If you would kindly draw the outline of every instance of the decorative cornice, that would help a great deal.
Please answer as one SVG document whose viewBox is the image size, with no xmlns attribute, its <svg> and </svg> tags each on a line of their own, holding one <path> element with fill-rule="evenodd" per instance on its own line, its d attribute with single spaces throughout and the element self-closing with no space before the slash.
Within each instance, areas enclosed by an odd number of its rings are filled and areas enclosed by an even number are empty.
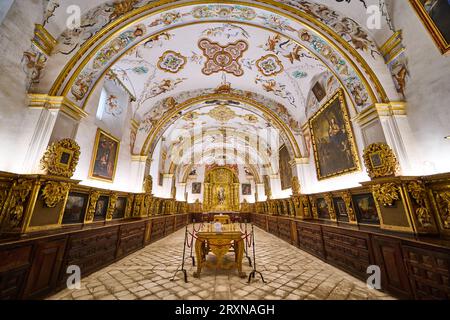
<svg viewBox="0 0 450 320">
<path fill-rule="evenodd" d="M 50 96 L 46 94 L 39 94 L 30 93 L 28 96 L 28 107 L 36 109 L 40 109 L 59 110 L 69 116 L 75 120 L 79 121 L 84 118 L 88 116 L 88 113 L 81 109 L 70 100 L 65 97 L 61 96 Z"/>
<path fill-rule="evenodd" d="M 148 157 L 148 156 L 135 155 L 131 155 L 131 161 L 136 162 L 146 162 Z"/>
<path fill-rule="evenodd" d="M 365 110 L 351 120 L 358 122 L 357 123 L 361 126 L 365 125 L 372 122 L 374 120 L 381 117 L 392 116 L 403 116 L 407 115 L 406 106 L 407 108 L 407 103 L 403 101 L 393 101 L 388 103 L 377 103 L 365 109 Z"/>
<path fill-rule="evenodd" d="M 391 55 L 392 50 L 398 46 L 399 43 L 400 45 L 402 38 L 402 30 L 398 30 L 400 31 L 396 31 L 380 48 L 380 52 L 383 56 L 390 55 Z"/>
<path fill-rule="evenodd" d="M 37 47 L 44 53 L 48 56 L 50 56 L 52 52 L 54 47 L 58 44 L 57 40 L 45 29 L 45 27 L 40 24 L 35 24 L 34 37 L 32 40 L 33 44 Z"/>
</svg>

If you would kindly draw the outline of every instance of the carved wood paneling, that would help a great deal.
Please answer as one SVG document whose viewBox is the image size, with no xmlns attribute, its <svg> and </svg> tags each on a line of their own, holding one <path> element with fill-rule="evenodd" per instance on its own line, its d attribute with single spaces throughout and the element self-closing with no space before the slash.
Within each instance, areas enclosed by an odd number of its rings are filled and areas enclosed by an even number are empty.
<svg viewBox="0 0 450 320">
<path fill-rule="evenodd" d="M 403 298 L 411 298 L 413 297 L 407 273 L 407 270 L 404 263 L 401 245 L 401 241 L 396 239 L 378 236 L 372 236 L 372 243 L 374 251 L 375 264 L 381 268 L 382 276 L 382 288 Z"/>
<path fill-rule="evenodd" d="M 286 219 L 278 218 L 278 233 L 280 238 L 288 242 L 288 243 L 292 243 L 291 227 L 291 223 L 289 222 L 292 220 Z"/>
<path fill-rule="evenodd" d="M 160 239 L 164 237 L 165 227 L 165 219 L 164 217 L 160 217 L 152 220 L 152 225 L 151 234 L 150 239 L 151 237 L 151 242 L 153 242 Z"/>
<path fill-rule="evenodd" d="M 322 232 L 326 258 L 329 263 L 336 265 L 363 279 L 367 279 L 367 267 L 371 265 L 370 256 L 370 240 L 367 234 L 322 227 Z"/>
<path fill-rule="evenodd" d="M 77 265 L 80 267 L 83 277 L 114 261 L 115 260 L 118 236 L 118 228 L 120 227 L 116 226 L 97 230 L 91 230 L 81 233 L 70 235 L 63 264 L 63 270 L 66 270 L 67 266 L 72 265 Z M 65 282 L 67 275 L 63 271 L 60 276 L 61 281 Z"/>
<path fill-rule="evenodd" d="M 435 252 L 410 246 L 403 246 L 404 257 L 410 279 L 411 285 L 415 293 L 415 297 L 418 299 L 427 299 L 450 300 L 450 249 L 442 252 Z"/>
<path fill-rule="evenodd" d="M 268 215 L 267 220 L 268 229 L 267 231 L 272 234 L 276 236 L 279 236 L 278 226 L 278 222 L 277 217 L 269 216 Z"/>
<path fill-rule="evenodd" d="M 19 247 L 15 246 L 4 248 L 0 248 L 0 300 L 18 299 L 20 296 L 20 292 L 23 287 L 29 268 L 31 260 L 32 246 L 30 243 Z"/>
<path fill-rule="evenodd" d="M 323 243 L 321 227 L 318 225 L 306 224 L 301 222 L 297 222 L 297 230 L 298 246 L 302 249 L 312 254 L 321 258 L 325 258 L 325 253 Z"/>
<path fill-rule="evenodd" d="M 166 217 L 165 224 L 165 230 L 164 235 L 168 235 L 174 232 L 175 230 L 175 217 L 173 216 L 169 216 L 171 217 Z"/>
<path fill-rule="evenodd" d="M 126 225 L 121 225 L 119 233 L 119 240 L 118 244 L 116 257 L 121 258 L 143 247 L 145 234 L 146 226 L 145 222 L 141 222 L 139 223 L 130 224 Z"/>
<path fill-rule="evenodd" d="M 61 266 L 67 239 L 65 237 L 47 240 L 38 241 L 35 246 L 34 260 L 30 270 L 23 296 L 26 299 L 39 298 L 44 296 L 52 290 L 57 282 Z"/>
</svg>

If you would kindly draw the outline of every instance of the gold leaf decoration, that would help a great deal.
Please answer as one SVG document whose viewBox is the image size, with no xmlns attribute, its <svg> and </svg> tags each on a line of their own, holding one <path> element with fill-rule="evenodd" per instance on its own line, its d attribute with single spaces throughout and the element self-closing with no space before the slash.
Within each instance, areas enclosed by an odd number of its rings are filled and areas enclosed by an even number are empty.
<svg viewBox="0 0 450 320">
<path fill-rule="evenodd" d="M 439 210 L 439 216 L 442 222 L 443 227 L 446 229 L 450 229 L 450 191 L 446 191 L 442 192 L 436 192 L 436 200 Z"/>
<path fill-rule="evenodd" d="M 112 220 L 114 212 L 116 207 L 116 203 L 118 199 L 118 194 L 114 193 L 112 194 L 111 194 L 108 206 L 108 208 L 106 216 L 106 220 Z"/>
<path fill-rule="evenodd" d="M 90 195 L 89 201 L 89 205 L 85 221 L 88 222 L 94 221 L 93 220 L 95 213 L 97 202 L 100 196 L 100 192 L 96 191 L 93 191 Z"/>
<path fill-rule="evenodd" d="M 33 187 L 33 182 L 29 180 L 20 179 L 14 183 L 11 189 L 9 198 L 5 202 L 2 214 L 2 216 L 7 217 L 9 221 L 9 227 L 13 228 L 18 227 L 21 223 L 23 219 L 24 209 L 25 204 L 30 193 Z"/>
<path fill-rule="evenodd" d="M 49 181 L 45 184 L 45 186 L 42 190 L 42 197 L 44 198 L 44 202 L 47 207 L 54 208 L 60 201 L 64 200 L 70 188 L 70 184 L 65 182 L 61 182 Z"/>
<path fill-rule="evenodd" d="M 355 213 L 352 206 L 352 196 L 350 192 L 348 191 L 341 193 L 341 197 L 343 200 L 345 204 L 348 217 L 350 222 L 355 222 L 357 221 Z"/>
<path fill-rule="evenodd" d="M 415 211 L 417 218 L 419 222 L 422 227 L 428 227 L 432 225 L 432 218 L 426 203 L 426 189 L 422 182 L 415 181 L 409 183 L 407 187 L 407 191 L 409 192 L 411 196 L 419 207 Z"/>
<path fill-rule="evenodd" d="M 299 195 L 301 191 L 300 190 L 300 185 L 299 180 L 297 176 L 294 176 L 292 179 L 292 194 L 295 195 Z"/>
<path fill-rule="evenodd" d="M 383 143 L 376 143 L 368 146 L 364 151 L 363 156 L 366 168 L 369 175 L 372 179 L 376 178 L 394 176 L 396 175 L 399 169 L 399 165 L 396 157 L 393 151 L 387 144 Z"/>
<path fill-rule="evenodd" d="M 386 207 L 391 206 L 395 203 L 394 202 L 400 199 L 399 192 L 399 187 L 394 183 L 388 183 L 380 185 L 376 185 L 372 187 L 372 191 L 374 198 L 384 206 Z"/>
<path fill-rule="evenodd" d="M 59 176 L 68 177 L 68 178 L 72 177 L 74 173 L 79 160 L 80 152 L 80 148 L 78 144 L 73 140 L 67 138 L 53 143 L 49 146 L 41 160 L 41 167 L 48 174 Z"/>
<path fill-rule="evenodd" d="M 333 204 L 333 195 L 330 193 L 326 193 L 328 194 L 325 194 L 324 198 L 328 208 L 329 215 L 331 220 L 336 220 L 336 215 Z"/>
<path fill-rule="evenodd" d="M 145 193 L 152 193 L 153 180 L 151 176 L 152 175 L 148 175 L 144 178 L 143 187 Z"/>
</svg>

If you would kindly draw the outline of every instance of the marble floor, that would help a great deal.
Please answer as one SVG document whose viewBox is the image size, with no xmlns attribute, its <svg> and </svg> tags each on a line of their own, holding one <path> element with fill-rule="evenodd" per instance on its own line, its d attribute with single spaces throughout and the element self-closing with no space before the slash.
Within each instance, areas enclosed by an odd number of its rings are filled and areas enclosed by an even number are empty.
<svg viewBox="0 0 450 320">
<path fill-rule="evenodd" d="M 247 284 L 247 279 L 242 279 L 237 276 L 237 271 L 216 270 L 212 269 L 203 271 L 200 280 L 192 276 L 194 268 L 190 259 L 185 260 L 188 273 L 188 283 L 183 282 L 182 273 L 178 273 L 174 282 L 170 280 L 181 261 L 184 233 L 183 229 L 138 251 L 111 265 L 82 279 L 81 289 L 66 289 L 48 298 L 52 300 L 90 300 L 94 299 L 105 300 L 128 300 L 141 299 L 152 300 L 161 299 L 176 300 L 180 299 L 191 300 L 208 299 L 231 300 L 275 300 L 284 299 L 299 300 L 308 299 L 321 300 L 325 299 L 340 300 L 394 299 L 387 294 L 368 288 L 364 282 L 349 275 L 294 247 L 270 234 L 255 228 L 256 250 L 256 259 L 258 270 L 262 272 L 267 283 L 263 284 L 258 276 L 251 284 Z M 243 260 L 244 271 L 248 273 L 252 270 L 246 259 Z M 234 254 L 230 253 L 228 258 L 232 259 Z M 208 258 L 215 258 L 211 254 Z"/>
</svg>

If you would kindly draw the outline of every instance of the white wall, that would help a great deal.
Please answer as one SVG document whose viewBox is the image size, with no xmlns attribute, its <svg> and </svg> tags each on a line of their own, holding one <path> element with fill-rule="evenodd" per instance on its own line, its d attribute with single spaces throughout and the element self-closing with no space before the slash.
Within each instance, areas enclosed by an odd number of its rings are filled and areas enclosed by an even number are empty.
<svg viewBox="0 0 450 320">
<path fill-rule="evenodd" d="M 397 29 L 401 29 L 403 33 L 404 43 L 409 61 L 409 67 L 411 76 L 407 85 L 406 98 L 408 105 L 408 117 L 413 137 L 417 147 L 417 152 L 414 156 L 419 159 L 419 168 L 415 168 L 416 174 L 430 174 L 450 171 L 450 141 L 443 138 L 450 135 L 450 56 L 442 56 L 431 36 L 421 23 L 408 1 L 392 1 L 394 16 L 394 23 Z"/>
</svg>

